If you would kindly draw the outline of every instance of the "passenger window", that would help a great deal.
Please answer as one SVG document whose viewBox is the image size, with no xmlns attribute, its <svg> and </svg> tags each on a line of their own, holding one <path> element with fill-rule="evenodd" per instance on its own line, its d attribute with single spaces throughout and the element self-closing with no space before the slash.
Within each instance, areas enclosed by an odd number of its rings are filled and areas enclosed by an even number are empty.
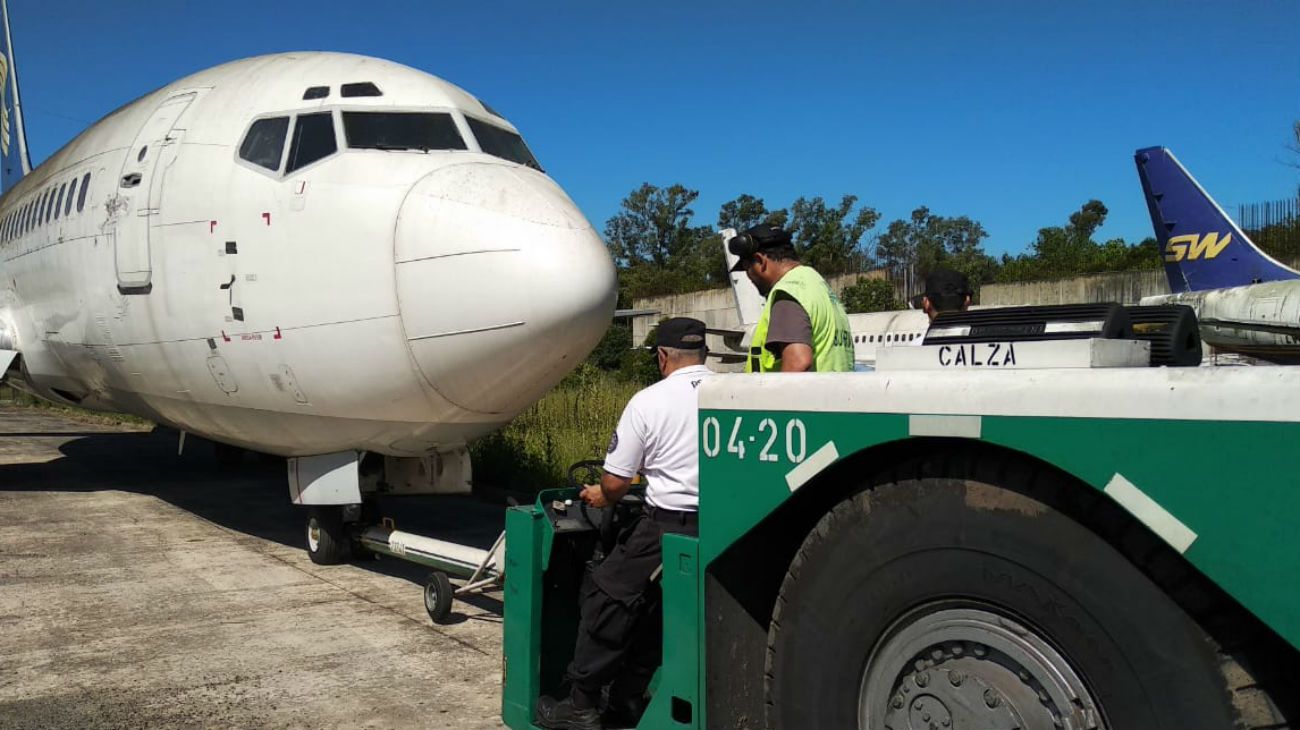
<svg viewBox="0 0 1300 730">
<path fill-rule="evenodd" d="M 289 123 L 288 116 L 256 120 L 250 127 L 239 152 L 241 158 L 272 171 L 279 170 Z"/>
<path fill-rule="evenodd" d="M 52 219 L 52 214 L 53 212 L 56 194 L 56 188 L 52 186 L 46 199 L 46 204 L 43 219 L 44 223 L 49 223 Z"/>
<path fill-rule="evenodd" d="M 71 214 L 77 187 L 77 178 L 73 178 L 70 183 L 68 189 L 67 197 L 64 209 L 64 215 L 66 216 Z"/>
<path fill-rule="evenodd" d="M 83 177 L 81 183 L 81 187 L 78 198 L 77 205 L 77 210 L 79 213 L 83 210 L 89 188 L 89 184 L 91 173 L 87 172 Z"/>
<path fill-rule="evenodd" d="M 62 210 L 64 197 L 67 189 L 67 185 L 65 182 L 60 188 L 54 208 L 54 219 L 59 220 Z"/>
<path fill-rule="evenodd" d="M 290 149 L 286 172 L 287 174 L 333 154 L 337 149 L 332 114 L 328 112 L 302 115 L 298 116 Z"/>
</svg>

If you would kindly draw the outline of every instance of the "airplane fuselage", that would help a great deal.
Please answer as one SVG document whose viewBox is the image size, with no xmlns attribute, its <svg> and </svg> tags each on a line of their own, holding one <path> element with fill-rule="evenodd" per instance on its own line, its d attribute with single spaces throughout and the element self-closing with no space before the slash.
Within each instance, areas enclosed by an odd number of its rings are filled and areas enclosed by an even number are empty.
<svg viewBox="0 0 1300 730">
<path fill-rule="evenodd" d="M 0 324 L 17 342 L 25 383 L 41 396 L 88 407 L 134 413 L 227 443 L 290 456 L 355 449 L 418 456 L 481 435 L 503 424 L 546 392 L 586 355 L 609 323 L 615 292 L 613 264 L 594 230 L 563 191 L 536 166 L 513 127 L 466 92 L 427 74 L 387 61 L 343 54 L 305 53 L 258 57 L 216 67 L 164 87 L 114 112 L 71 142 L 0 198 Z"/>
<path fill-rule="evenodd" d="M 1241 354 L 1279 364 L 1300 364 L 1300 280 L 1286 280 L 1235 287 L 1147 297 L 1142 300 L 1142 305 L 1165 304 L 1184 304 L 1192 307 L 1198 316 L 1202 340 L 1220 351 Z"/>
</svg>

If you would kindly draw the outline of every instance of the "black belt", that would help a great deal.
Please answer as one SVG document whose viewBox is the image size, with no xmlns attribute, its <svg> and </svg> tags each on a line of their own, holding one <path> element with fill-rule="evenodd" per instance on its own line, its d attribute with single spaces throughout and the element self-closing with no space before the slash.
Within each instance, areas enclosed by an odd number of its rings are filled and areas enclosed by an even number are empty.
<svg viewBox="0 0 1300 730">
<path fill-rule="evenodd" d="M 644 509 L 646 515 L 656 522 L 667 524 L 698 525 L 698 512 L 692 511 L 673 510 L 654 506 L 647 503 Z"/>
</svg>

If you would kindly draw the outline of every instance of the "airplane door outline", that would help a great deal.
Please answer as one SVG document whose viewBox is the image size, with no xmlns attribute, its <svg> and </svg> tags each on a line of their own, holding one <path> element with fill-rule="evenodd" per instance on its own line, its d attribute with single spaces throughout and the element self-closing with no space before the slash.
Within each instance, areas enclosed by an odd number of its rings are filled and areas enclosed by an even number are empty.
<svg viewBox="0 0 1300 730">
<path fill-rule="evenodd" d="M 141 128 L 127 154 L 118 181 L 114 208 L 117 214 L 111 226 L 114 246 L 116 276 L 119 291 L 124 294 L 147 294 L 152 290 L 153 278 L 150 242 L 153 219 L 160 211 L 163 188 L 162 180 L 167 168 L 174 160 L 180 144 L 180 130 L 175 129 L 177 122 L 197 96 L 197 90 L 171 95 L 153 113 Z"/>
</svg>

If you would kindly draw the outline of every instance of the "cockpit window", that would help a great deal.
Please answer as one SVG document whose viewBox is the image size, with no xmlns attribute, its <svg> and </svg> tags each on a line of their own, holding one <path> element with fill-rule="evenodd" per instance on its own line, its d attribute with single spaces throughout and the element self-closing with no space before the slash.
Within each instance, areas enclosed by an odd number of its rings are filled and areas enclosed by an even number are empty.
<svg viewBox="0 0 1300 730">
<path fill-rule="evenodd" d="M 542 168 L 519 135 L 500 127 L 466 116 L 467 121 L 483 152 L 540 170 Z"/>
<path fill-rule="evenodd" d="M 298 116 L 290 149 L 286 173 L 292 172 L 330 155 L 337 151 L 337 143 L 335 137 L 332 114 L 328 112 L 304 114 Z"/>
<path fill-rule="evenodd" d="M 371 112 L 343 112 L 343 124 L 348 147 L 356 149 L 407 150 L 465 150 L 467 146 L 450 114 L 443 113 Z"/>
<path fill-rule="evenodd" d="M 272 171 L 279 169 L 289 123 L 288 116 L 256 120 L 251 126 L 240 148 L 239 154 L 241 158 Z"/>
<path fill-rule="evenodd" d="M 346 83 L 341 85 L 340 90 L 341 96 L 346 98 L 353 97 L 377 97 L 383 95 L 381 90 L 372 82 L 360 82 L 358 83 Z"/>
</svg>

